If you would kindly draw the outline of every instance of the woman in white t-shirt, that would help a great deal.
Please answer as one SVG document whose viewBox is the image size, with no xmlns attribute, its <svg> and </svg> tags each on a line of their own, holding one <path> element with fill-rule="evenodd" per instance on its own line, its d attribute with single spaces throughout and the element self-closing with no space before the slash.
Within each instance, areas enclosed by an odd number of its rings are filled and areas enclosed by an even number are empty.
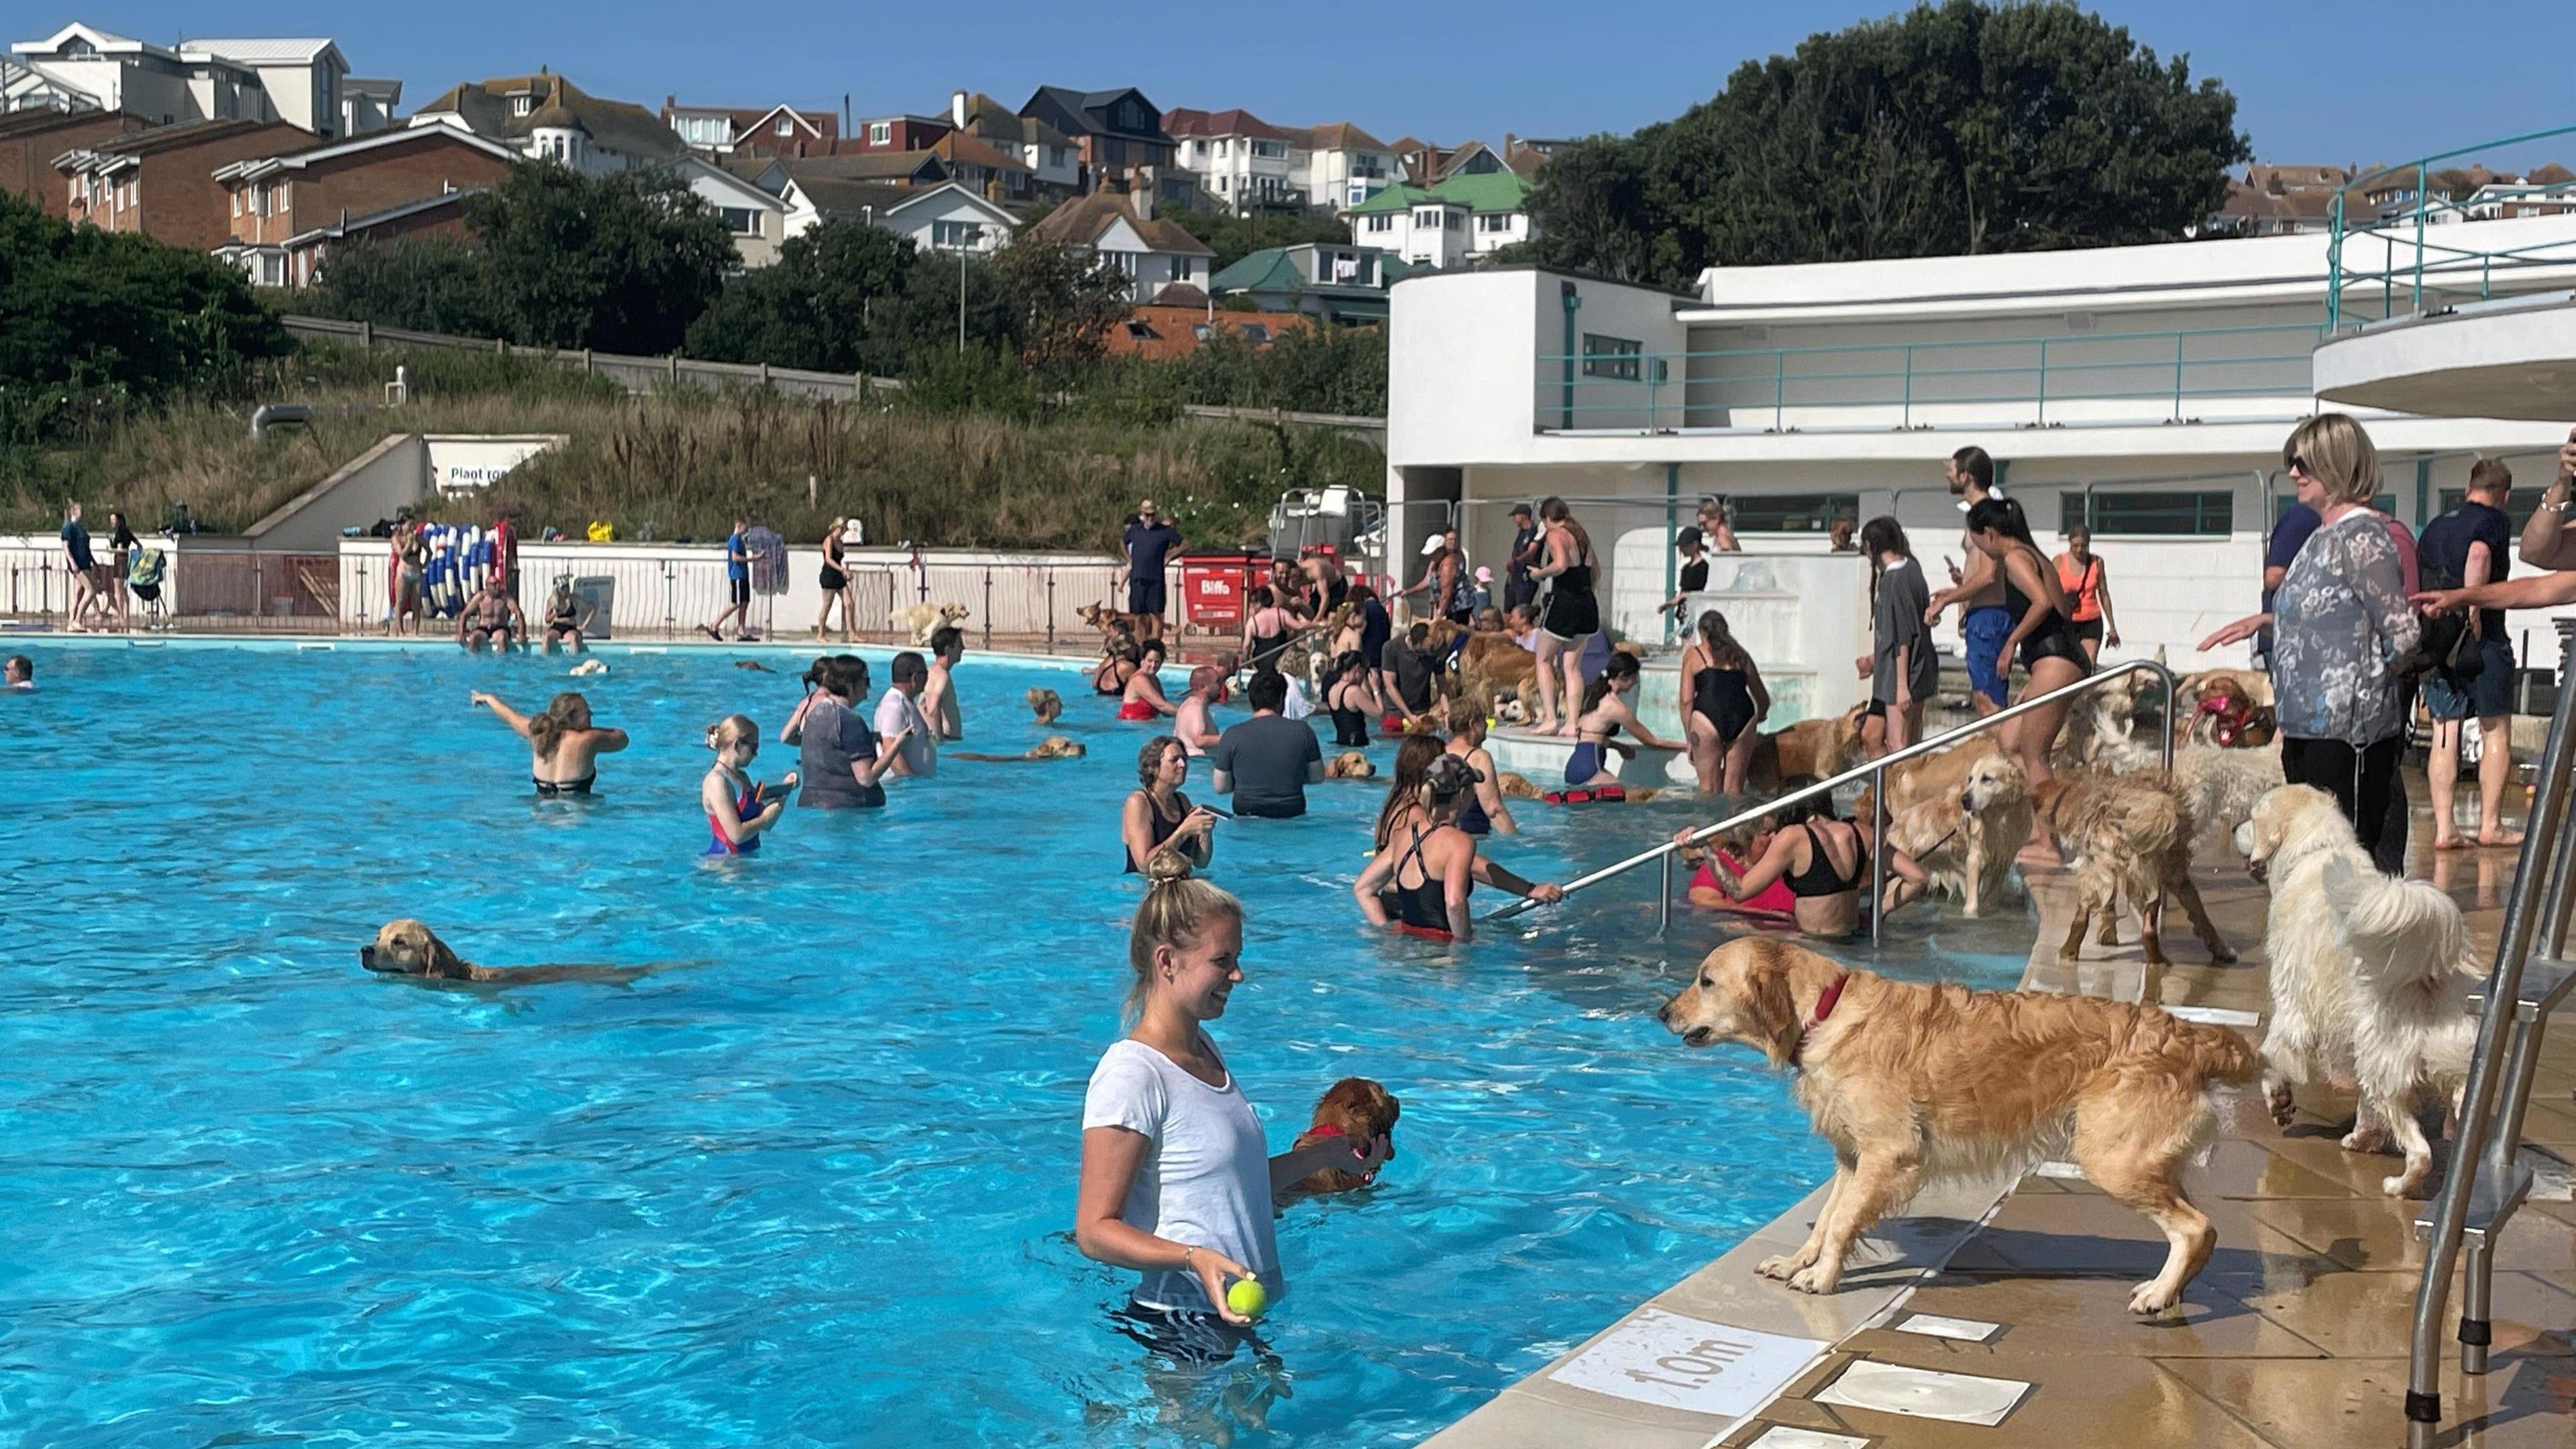
<svg viewBox="0 0 2576 1449">
<path fill-rule="evenodd" d="M 1286 1292 L 1272 1228 L 1276 1191 L 1326 1167 L 1367 1172 L 1392 1155 L 1384 1137 L 1362 1147 L 1337 1139 L 1275 1156 L 1268 1153 L 1262 1124 L 1202 1025 L 1221 1016 L 1241 972 L 1242 906 L 1232 895 L 1205 881 L 1157 874 L 1135 916 L 1130 943 L 1132 1032 L 1104 1052 L 1086 1092 L 1075 1239 L 1084 1255 L 1144 1273 L 1124 1316 L 1148 1345 L 1178 1358 L 1212 1362 L 1231 1357 L 1248 1337 L 1249 1318 L 1226 1305 L 1227 1288 L 1237 1279 L 1256 1278 L 1274 1302 Z"/>
</svg>

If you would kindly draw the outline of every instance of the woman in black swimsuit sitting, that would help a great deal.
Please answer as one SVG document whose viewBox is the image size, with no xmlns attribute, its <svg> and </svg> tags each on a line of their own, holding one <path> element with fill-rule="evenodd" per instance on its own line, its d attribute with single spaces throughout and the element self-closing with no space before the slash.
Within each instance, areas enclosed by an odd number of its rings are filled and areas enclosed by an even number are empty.
<svg viewBox="0 0 2576 1449">
<path fill-rule="evenodd" d="M 1801 934 L 1831 939 L 1848 937 L 1863 924 L 1862 893 L 1870 875 L 1870 834 L 1854 822 L 1833 817 L 1829 799 L 1821 795 L 1783 803 L 1768 816 L 1750 847 L 1752 864 L 1739 876 L 1722 860 L 1712 857 L 1712 871 L 1724 895 L 1736 902 L 1749 901 L 1777 881 L 1785 884 L 1795 899 L 1793 915 Z M 1920 894 L 1928 875 L 1910 856 L 1891 847 L 1886 857 L 1892 879 L 1884 908 L 1889 912 Z M 1782 783 L 1791 792 L 1817 782 L 1803 775 Z M 1674 839 L 1685 843 L 1698 827 L 1685 827 Z"/>
<path fill-rule="evenodd" d="M 1429 760 L 1409 807 L 1398 811 L 1390 799 L 1391 820 L 1382 817 L 1382 847 L 1354 884 L 1354 895 L 1367 921 L 1428 939 L 1463 942 L 1473 939 L 1469 898 L 1478 879 L 1542 903 L 1562 899 L 1563 891 L 1553 884 L 1527 882 L 1480 856 L 1473 839 L 1456 827 L 1457 813 L 1473 795 L 1479 773 L 1459 756 L 1436 752 Z"/>
<path fill-rule="evenodd" d="M 1770 710 L 1771 698 L 1749 653 L 1734 639 L 1721 612 L 1711 609 L 1699 615 L 1696 640 L 1684 650 L 1680 674 L 1680 702 L 1689 754 L 1702 794 L 1742 795 L 1759 735 L 1756 726 Z"/>
<path fill-rule="evenodd" d="M 2007 675 L 2017 654 L 2027 676 L 2021 700 L 2074 683 L 2091 672 L 2093 665 L 2070 618 L 2070 610 L 2055 569 L 2034 543 L 2019 501 L 1991 496 L 1970 509 L 1966 523 L 1970 540 L 1997 562 L 2003 585 L 2003 604 L 2014 624 L 2001 649 L 1996 672 Z M 2053 778 L 2048 761 L 2069 706 L 2062 700 L 2005 723 L 2000 730 L 2003 751 L 2016 758 L 2034 785 Z M 2031 863 L 2054 864 L 2058 858 L 2044 827 L 2035 823 L 2033 835 L 2021 854 Z"/>
<path fill-rule="evenodd" d="M 1147 861 L 1167 844 L 1197 870 L 1206 868 L 1212 858 L 1212 828 L 1217 818 L 1207 807 L 1194 807 L 1180 789 L 1187 777 L 1189 757 L 1178 738 L 1166 734 L 1149 740 L 1138 754 L 1139 789 L 1128 795 L 1122 811 L 1121 836 L 1125 856 L 1124 873 L 1141 873 Z"/>
<path fill-rule="evenodd" d="M 591 794 L 595 780 L 597 755 L 625 750 L 629 738 L 624 730 L 595 728 L 586 698 L 578 692 L 559 692 L 542 713 L 524 716 L 493 695 L 477 691 L 470 694 L 470 704 L 488 709 L 527 741 L 532 751 L 532 783 L 539 798 Z"/>
</svg>

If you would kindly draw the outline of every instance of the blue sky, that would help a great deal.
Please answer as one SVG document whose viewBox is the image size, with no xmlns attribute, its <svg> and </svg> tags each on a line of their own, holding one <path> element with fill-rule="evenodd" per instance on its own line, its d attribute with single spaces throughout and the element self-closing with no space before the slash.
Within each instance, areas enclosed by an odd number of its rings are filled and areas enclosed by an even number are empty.
<svg viewBox="0 0 2576 1449">
<path fill-rule="evenodd" d="M 359 74 L 401 77 L 413 106 L 459 80 L 553 67 L 593 92 L 655 106 L 669 93 L 696 103 L 838 105 L 846 92 L 858 115 L 941 110 L 951 89 L 985 90 L 1015 105 L 1037 84 L 1138 85 L 1160 106 L 1243 107 L 1283 125 L 1350 119 L 1384 139 L 1579 135 L 1660 120 L 1715 92 L 1739 62 L 1792 48 L 1803 35 L 1899 9 L 1893 2 L 1762 4 L 1744 0 L 1327 4 L 1053 3 L 995 0 L 921 7 L 784 0 L 730 6 L 698 0 L 627 0 L 617 5 L 446 0 L 434 5 L 323 4 L 300 0 L 113 0 L 76 11 L 13 7 L 26 39 L 73 18 L 162 43 L 182 34 L 334 36 Z M 2164 56 L 2188 53 L 2195 74 L 2221 77 L 2240 99 L 2239 121 L 2264 159 L 2333 162 L 2395 160 L 2576 120 L 2576 6 L 2565 0 L 2479 0 L 2443 5 L 2376 0 L 2106 0 L 2095 8 Z"/>
</svg>

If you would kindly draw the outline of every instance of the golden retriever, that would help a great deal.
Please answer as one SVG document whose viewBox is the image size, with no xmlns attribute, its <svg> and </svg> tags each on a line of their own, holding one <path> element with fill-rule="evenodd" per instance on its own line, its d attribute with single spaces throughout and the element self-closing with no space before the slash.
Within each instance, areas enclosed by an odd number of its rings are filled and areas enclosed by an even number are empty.
<svg viewBox="0 0 2576 1449">
<path fill-rule="evenodd" d="M 1292 1150 L 1303 1149 L 1329 1139 L 1343 1139 L 1356 1150 L 1365 1150 L 1381 1135 L 1390 1139 L 1390 1161 L 1394 1155 L 1390 1138 L 1401 1112 L 1400 1100 L 1374 1080 L 1354 1077 L 1335 1082 L 1316 1104 L 1312 1126 L 1294 1140 Z M 1292 1184 L 1281 1192 L 1280 1198 L 1346 1192 L 1373 1184 L 1377 1169 L 1362 1173 L 1341 1169 L 1324 1169 Z"/>
<path fill-rule="evenodd" d="M 1327 763 L 1326 778 L 1341 780 L 1368 780 L 1375 776 L 1374 766 L 1364 753 L 1354 750 L 1341 753 Z"/>
<path fill-rule="evenodd" d="M 1961 898 L 1966 916 L 1982 917 L 1988 902 L 1998 899 L 2008 874 L 2030 834 L 2034 814 L 2027 777 L 2019 765 L 2005 755 L 1977 754 L 1957 792 L 1915 800 L 1890 816 L 1890 839 L 1930 873 L 1930 890 Z M 1899 795 L 1899 782 L 1890 780 L 1890 798 Z"/>
<path fill-rule="evenodd" d="M 924 602 L 895 608 L 891 613 L 890 624 L 895 631 L 909 635 L 916 647 L 927 647 L 933 634 L 940 628 L 954 626 L 969 616 L 970 611 L 966 606 L 958 604 L 932 604 Z"/>
<path fill-rule="evenodd" d="M 1540 799 L 1543 793 L 1538 786 L 1522 774 L 1512 771 L 1499 771 L 1495 782 L 1499 792 L 1507 799 Z"/>
<path fill-rule="evenodd" d="M 1017 755 L 1003 755 L 975 752 L 947 752 L 945 758 L 988 763 L 1008 763 L 1083 758 L 1088 753 L 1085 745 L 1061 736 L 1048 736 L 1036 747 Z"/>
<path fill-rule="evenodd" d="M 2183 1022 L 2154 1007 L 2050 993 L 1972 991 L 1954 984 L 1894 982 L 1777 938 L 1747 937 L 1717 948 L 1658 1013 L 1663 1025 L 1693 1047 L 1729 1042 L 1755 1046 L 1776 1066 L 1797 1066 L 1792 1092 L 1836 1154 L 1837 1168 L 1815 1228 L 1796 1254 L 1766 1260 L 1756 1270 L 1803 1293 L 1832 1293 L 1855 1238 L 1934 1179 L 1981 1173 L 2063 1149 L 2096 1187 L 2154 1220 L 2170 1242 L 2163 1270 L 2131 1293 L 2130 1311 L 2153 1316 L 2171 1308 L 2214 1250 L 2216 1233 L 2183 1193 L 2180 1173 L 2211 1134 L 2213 1085 L 2253 1081 L 2260 1069 L 2253 1047 L 2231 1030 Z"/>
<path fill-rule="evenodd" d="M 1083 604 L 1075 611 L 1083 623 L 1102 632 L 1105 641 L 1122 634 L 1133 638 L 1159 634 L 1162 621 L 1159 616 L 1148 614 L 1132 614 L 1114 610 L 1098 604 Z"/>
<path fill-rule="evenodd" d="M 1517 709 L 1520 723 L 1532 717 L 1539 701 L 1535 656 L 1506 633 L 1469 633 L 1459 656 L 1457 670 L 1459 696 L 1504 717 L 1503 704 Z"/>
<path fill-rule="evenodd" d="M 1867 707 L 1863 704 L 1838 715 L 1801 721 L 1775 732 L 1759 734 L 1749 767 L 1747 789 L 1756 793 L 1778 794 L 1783 780 L 1801 775 L 1824 779 L 1857 765 L 1861 758 L 1861 723 Z"/>
<path fill-rule="evenodd" d="M 2215 928 L 2188 873 L 2193 830 L 2186 807 L 2175 785 L 2159 771 L 2116 776 L 2094 771 L 2074 771 L 2031 786 L 2031 800 L 2041 822 L 2077 875 L 2078 901 L 2059 957 L 2074 961 L 2097 912 L 2102 914 L 2106 938 L 2111 937 L 2118 903 L 2123 893 L 2140 916 L 2146 973 L 2143 1000 L 2153 1005 L 2159 998 L 2163 968 L 2170 964 L 2163 952 L 2157 924 L 2158 909 L 2167 896 L 2180 903 L 2214 963 L 2237 960 Z"/>
<path fill-rule="evenodd" d="M 400 917 L 381 926 L 374 941 L 359 948 L 362 967 L 378 974 L 421 977 L 434 980 L 504 984 L 539 984 L 573 981 L 625 984 L 650 973 L 647 968 L 600 965 L 541 965 L 517 967 L 486 967 L 463 961 L 421 920 Z"/>
<path fill-rule="evenodd" d="M 1063 711 L 1062 698 L 1056 690 L 1044 688 L 1031 688 L 1026 693 L 1026 701 L 1032 712 L 1036 724 L 1045 725 L 1055 723 Z"/>
<path fill-rule="evenodd" d="M 2277 787 L 2260 798 L 2245 829 L 2249 868 L 2272 892 L 2266 938 L 2272 1011 L 2262 1051 L 2266 1097 L 2276 1121 L 2287 1127 L 2293 1117 L 2292 1087 L 2318 1075 L 2355 1082 L 2360 1087 L 2356 1126 L 2341 1144 L 2349 1151 L 2380 1151 L 2393 1136 L 2405 1165 L 2381 1185 L 2389 1196 L 2409 1196 L 2423 1187 L 2432 1166 L 2432 1150 L 2417 1118 L 2421 1095 L 2431 1091 L 2455 1103 L 2467 1077 L 2478 1025 L 2468 999 L 2485 969 L 2470 949 L 2459 905 L 2426 881 L 2393 879 L 2377 871 L 2332 797 L 2312 786 Z"/>
</svg>

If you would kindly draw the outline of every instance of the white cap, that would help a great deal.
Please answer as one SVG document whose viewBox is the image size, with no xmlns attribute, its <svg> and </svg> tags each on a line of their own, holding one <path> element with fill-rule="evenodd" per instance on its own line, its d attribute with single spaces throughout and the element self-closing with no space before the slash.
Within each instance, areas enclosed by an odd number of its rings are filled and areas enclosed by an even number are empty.
<svg viewBox="0 0 2576 1449">
<path fill-rule="evenodd" d="M 1444 543 L 1444 534 L 1435 534 L 1426 538 L 1420 556 L 1427 557 L 1440 551 Z"/>
<path fill-rule="evenodd" d="M 2000 498 L 2004 496 L 2004 491 L 2000 485 L 1988 486 L 1987 495 L 1991 498 Z M 1957 510 L 1963 513 L 1969 511 L 1974 505 L 1963 496 L 1956 503 Z"/>
</svg>

